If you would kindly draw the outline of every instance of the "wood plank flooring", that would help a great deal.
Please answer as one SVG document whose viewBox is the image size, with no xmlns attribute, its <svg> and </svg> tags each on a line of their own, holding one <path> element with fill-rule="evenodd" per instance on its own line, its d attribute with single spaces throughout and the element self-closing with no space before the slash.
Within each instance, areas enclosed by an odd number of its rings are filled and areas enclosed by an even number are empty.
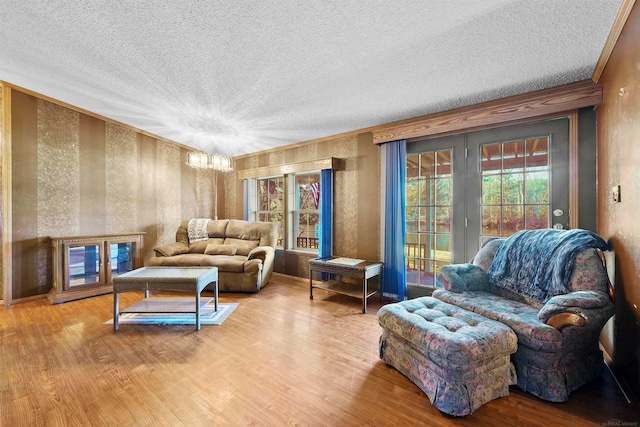
<svg viewBox="0 0 640 427">
<path fill-rule="evenodd" d="M 51 306 L 45 298 L 0 308 L 0 426 L 292 426 L 552 426 L 640 425 L 637 411 L 626 402 L 609 373 L 572 394 L 569 402 L 558 404 L 544 402 L 511 386 L 510 396 L 491 401 L 467 417 L 457 418 L 441 414 L 414 384 L 379 359 L 377 346 L 380 332 L 375 311 L 381 306 L 377 296 L 370 298 L 369 314 L 361 314 L 361 301 L 314 289 L 314 300 L 309 299 L 307 281 L 277 274 L 259 294 L 221 294 L 221 302 L 239 302 L 239 306 L 221 326 L 205 326 L 197 333 L 192 326 L 122 325 L 117 333 L 103 323 L 112 318 L 112 294 Z M 142 293 L 121 293 L 121 308 L 142 300 Z"/>
</svg>

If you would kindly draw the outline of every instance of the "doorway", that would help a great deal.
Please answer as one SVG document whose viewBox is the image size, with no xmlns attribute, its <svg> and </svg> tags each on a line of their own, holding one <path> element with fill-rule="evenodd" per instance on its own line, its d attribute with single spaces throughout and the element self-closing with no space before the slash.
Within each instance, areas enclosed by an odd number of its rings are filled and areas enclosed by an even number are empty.
<svg viewBox="0 0 640 427">
<path fill-rule="evenodd" d="M 496 237 L 507 237 L 520 230 L 555 227 L 568 228 L 569 186 L 569 120 L 557 119 L 411 142 L 407 143 L 406 242 L 405 248 L 408 292 L 418 289 L 418 294 L 427 294 L 436 288 L 435 276 L 442 265 L 469 262 L 485 240 Z"/>
</svg>

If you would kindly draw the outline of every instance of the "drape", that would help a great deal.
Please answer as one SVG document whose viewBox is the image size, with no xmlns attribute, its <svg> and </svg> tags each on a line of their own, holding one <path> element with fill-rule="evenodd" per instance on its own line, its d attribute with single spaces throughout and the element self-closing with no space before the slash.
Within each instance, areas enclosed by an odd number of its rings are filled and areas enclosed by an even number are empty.
<svg viewBox="0 0 640 427">
<path fill-rule="evenodd" d="M 319 249 L 318 254 L 318 258 L 326 258 L 332 256 L 332 231 L 333 177 L 333 169 L 325 169 L 321 170 L 320 179 L 320 201 L 319 205 L 320 217 Z"/>
<path fill-rule="evenodd" d="M 386 162 L 385 203 L 384 250 L 384 264 L 382 290 L 384 295 L 401 301 L 406 299 L 406 281 L 405 254 L 406 232 L 405 220 L 406 206 L 406 139 L 387 143 L 383 145 Z"/>
</svg>

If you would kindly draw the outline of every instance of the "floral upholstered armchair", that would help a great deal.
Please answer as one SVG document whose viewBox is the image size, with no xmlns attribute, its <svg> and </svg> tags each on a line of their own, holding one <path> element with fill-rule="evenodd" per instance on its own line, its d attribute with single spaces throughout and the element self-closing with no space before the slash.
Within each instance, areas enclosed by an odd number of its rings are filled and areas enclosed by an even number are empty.
<svg viewBox="0 0 640 427">
<path fill-rule="evenodd" d="M 557 402 L 566 401 L 572 391 L 596 378 L 600 373 L 604 363 L 598 340 L 603 326 L 614 313 L 612 294 L 602 252 L 608 245 L 596 234 L 583 230 L 546 230 L 521 231 L 506 239 L 497 239 L 487 242 L 469 264 L 442 266 L 437 279 L 443 289 L 434 290 L 433 297 L 500 322 L 510 327 L 518 337 L 518 349 L 510 358 L 516 369 L 518 387 L 543 399 Z"/>
</svg>

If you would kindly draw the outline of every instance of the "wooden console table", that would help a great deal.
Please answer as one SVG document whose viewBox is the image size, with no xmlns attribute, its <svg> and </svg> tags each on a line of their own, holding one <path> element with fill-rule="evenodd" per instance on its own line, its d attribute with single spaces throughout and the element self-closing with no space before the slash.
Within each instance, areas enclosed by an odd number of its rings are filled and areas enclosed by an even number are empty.
<svg viewBox="0 0 640 427">
<path fill-rule="evenodd" d="M 52 245 L 52 287 L 48 294 L 49 301 L 54 304 L 113 292 L 112 278 L 143 266 L 142 250 L 145 232 L 132 232 L 130 233 L 64 236 L 50 237 Z"/>
<path fill-rule="evenodd" d="M 378 289 L 369 289 L 368 279 L 382 275 L 383 265 L 381 262 L 361 260 L 338 257 L 330 257 L 332 258 L 313 259 L 309 260 L 310 299 L 313 299 L 313 289 L 317 288 L 340 294 L 362 299 L 362 312 L 367 314 L 367 298 L 381 290 Z M 353 284 L 345 283 L 338 279 L 316 282 L 314 285 L 313 278 L 313 271 L 320 273 L 326 273 L 334 276 L 338 276 L 354 278 L 360 280 L 361 284 Z"/>
</svg>

